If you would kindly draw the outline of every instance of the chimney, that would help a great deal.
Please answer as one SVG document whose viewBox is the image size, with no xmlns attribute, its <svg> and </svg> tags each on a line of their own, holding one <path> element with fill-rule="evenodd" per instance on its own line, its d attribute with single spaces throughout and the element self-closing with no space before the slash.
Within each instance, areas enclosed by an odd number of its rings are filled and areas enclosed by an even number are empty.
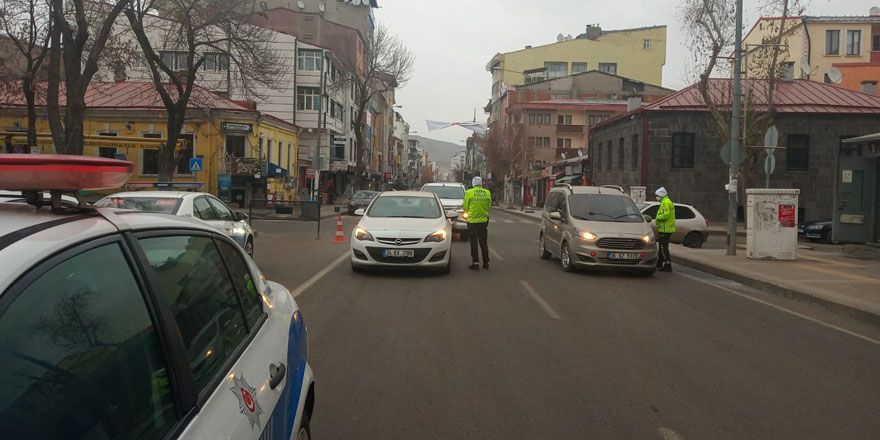
<svg viewBox="0 0 880 440">
<path fill-rule="evenodd" d="M 878 94 L 878 81 L 865 80 L 861 82 L 861 92 L 877 96 Z"/>
<path fill-rule="evenodd" d="M 631 97 L 627 99 L 627 112 L 640 108 L 642 106 L 642 102 L 641 97 Z"/>
<path fill-rule="evenodd" d="M 532 47 L 531 45 L 527 45 L 526 44 L 525 49 L 531 49 Z"/>
<path fill-rule="evenodd" d="M 585 34 L 587 39 L 593 40 L 597 40 L 601 35 L 601 28 L 598 23 L 594 25 L 587 25 Z"/>
</svg>

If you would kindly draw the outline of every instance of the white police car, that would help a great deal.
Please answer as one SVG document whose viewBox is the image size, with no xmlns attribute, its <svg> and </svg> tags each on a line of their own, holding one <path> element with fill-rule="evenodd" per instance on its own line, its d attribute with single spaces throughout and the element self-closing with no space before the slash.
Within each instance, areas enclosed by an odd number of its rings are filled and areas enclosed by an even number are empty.
<svg viewBox="0 0 880 440">
<path fill-rule="evenodd" d="M 300 309 L 285 287 L 265 280 L 256 265 L 231 239 L 201 221 L 168 215 L 63 204 L 58 197 L 53 207 L 36 208 L 26 203 L 0 203 L 0 406 L 0 437 L 38 439 L 310 439 L 309 421 L 314 407 L 314 375 L 307 361 L 307 334 Z M 119 187 L 131 172 L 132 163 L 100 158 L 41 155 L 0 155 L 0 188 L 28 192 L 51 188 L 56 195 L 63 191 Z"/>
</svg>

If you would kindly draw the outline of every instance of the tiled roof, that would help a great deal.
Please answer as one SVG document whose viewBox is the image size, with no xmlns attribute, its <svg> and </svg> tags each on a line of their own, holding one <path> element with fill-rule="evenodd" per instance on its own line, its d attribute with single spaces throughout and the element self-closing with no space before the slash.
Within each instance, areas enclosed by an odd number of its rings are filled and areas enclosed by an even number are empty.
<svg viewBox="0 0 880 440">
<path fill-rule="evenodd" d="M 152 83 L 142 82 L 104 82 L 90 84 L 85 97 L 86 104 L 89 109 L 164 110 L 164 105 L 159 94 Z M 252 112 L 252 110 L 235 102 L 199 86 L 194 86 L 190 98 L 188 109 L 208 109 L 234 111 Z M 0 105 L 11 106 L 26 106 L 23 95 L 15 90 L 8 93 L 0 95 Z M 45 93 L 39 93 L 37 101 L 37 106 L 46 106 Z M 64 106 L 66 99 L 63 82 L 60 86 L 60 104 Z M 172 96 L 176 96 L 176 90 L 171 86 L 167 87 Z M 47 84 L 43 83 L 38 86 L 44 90 Z"/>
<path fill-rule="evenodd" d="M 822 23 L 826 22 L 843 23 L 880 23 L 880 16 L 870 15 L 872 16 L 804 16 L 803 19 L 807 22 Z"/>
</svg>

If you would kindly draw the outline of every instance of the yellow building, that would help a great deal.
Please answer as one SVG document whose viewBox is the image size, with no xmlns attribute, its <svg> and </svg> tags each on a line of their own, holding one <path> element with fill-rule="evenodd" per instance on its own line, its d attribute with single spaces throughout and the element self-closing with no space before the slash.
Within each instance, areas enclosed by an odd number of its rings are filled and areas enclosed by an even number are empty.
<svg viewBox="0 0 880 440">
<path fill-rule="evenodd" d="M 618 75 L 650 84 L 662 84 L 662 69 L 666 61 L 666 25 L 632 29 L 603 30 L 598 26 L 587 26 L 585 33 L 574 38 L 561 36 L 557 42 L 537 47 L 527 46 L 522 50 L 496 54 L 485 67 L 492 74 L 492 100 L 496 100 L 507 86 L 526 84 L 593 70 L 597 70 Z"/>
<path fill-rule="evenodd" d="M 251 199 L 274 198 L 292 200 L 296 196 L 297 154 L 298 140 L 295 126 L 278 118 L 261 114 L 245 103 L 236 102 L 197 87 L 193 93 L 178 146 L 178 167 L 173 180 L 182 183 L 202 182 L 203 190 L 244 206 Z M 136 164 L 129 184 L 153 183 L 158 181 L 158 145 L 166 140 L 167 113 L 151 83 L 116 82 L 91 84 L 86 100 L 88 108 L 84 124 L 86 140 L 85 155 L 124 159 Z M 22 97 L 6 96 L 0 105 L 0 125 L 4 132 L 13 134 L 13 143 L 26 143 L 27 117 Z M 55 153 L 44 106 L 38 107 L 37 129 L 40 153 Z M 191 158 L 202 158 L 202 171 L 190 171 Z"/>
<path fill-rule="evenodd" d="M 876 95 L 880 61 L 880 15 L 869 16 L 789 17 L 785 19 L 785 31 L 781 42 L 784 46 L 781 51 L 783 67 L 781 75 L 788 78 L 801 78 L 836 84 L 854 90 L 864 91 Z M 767 77 L 770 48 L 755 45 L 772 43 L 773 36 L 777 34 L 783 22 L 782 17 L 764 17 L 759 19 L 744 38 L 744 66 L 750 77 Z"/>
</svg>

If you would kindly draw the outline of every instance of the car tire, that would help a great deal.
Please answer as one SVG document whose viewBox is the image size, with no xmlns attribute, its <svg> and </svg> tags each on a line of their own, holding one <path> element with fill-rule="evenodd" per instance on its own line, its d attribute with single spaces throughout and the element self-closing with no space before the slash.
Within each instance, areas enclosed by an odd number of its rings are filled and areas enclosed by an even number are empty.
<svg viewBox="0 0 880 440">
<path fill-rule="evenodd" d="M 247 254 L 253 258 L 254 254 L 254 247 L 253 238 L 248 238 L 245 244 L 245 245 L 244 249 Z"/>
<path fill-rule="evenodd" d="M 298 432 L 295 440 L 311 440 L 310 421 L 308 415 L 304 412 L 302 416 L 301 424 Z"/>
<path fill-rule="evenodd" d="M 571 259 L 572 259 L 571 251 L 568 243 L 564 242 L 563 241 L 560 259 L 563 271 L 568 272 L 574 272 L 574 266 Z"/>
<path fill-rule="evenodd" d="M 552 256 L 550 252 L 546 250 L 545 241 L 543 235 L 541 235 L 539 239 L 539 248 L 540 258 L 543 259 L 547 260 L 551 259 Z"/>
<path fill-rule="evenodd" d="M 701 248 L 703 244 L 703 236 L 698 232 L 689 232 L 685 237 L 683 241 L 683 246 L 690 248 Z"/>
</svg>

